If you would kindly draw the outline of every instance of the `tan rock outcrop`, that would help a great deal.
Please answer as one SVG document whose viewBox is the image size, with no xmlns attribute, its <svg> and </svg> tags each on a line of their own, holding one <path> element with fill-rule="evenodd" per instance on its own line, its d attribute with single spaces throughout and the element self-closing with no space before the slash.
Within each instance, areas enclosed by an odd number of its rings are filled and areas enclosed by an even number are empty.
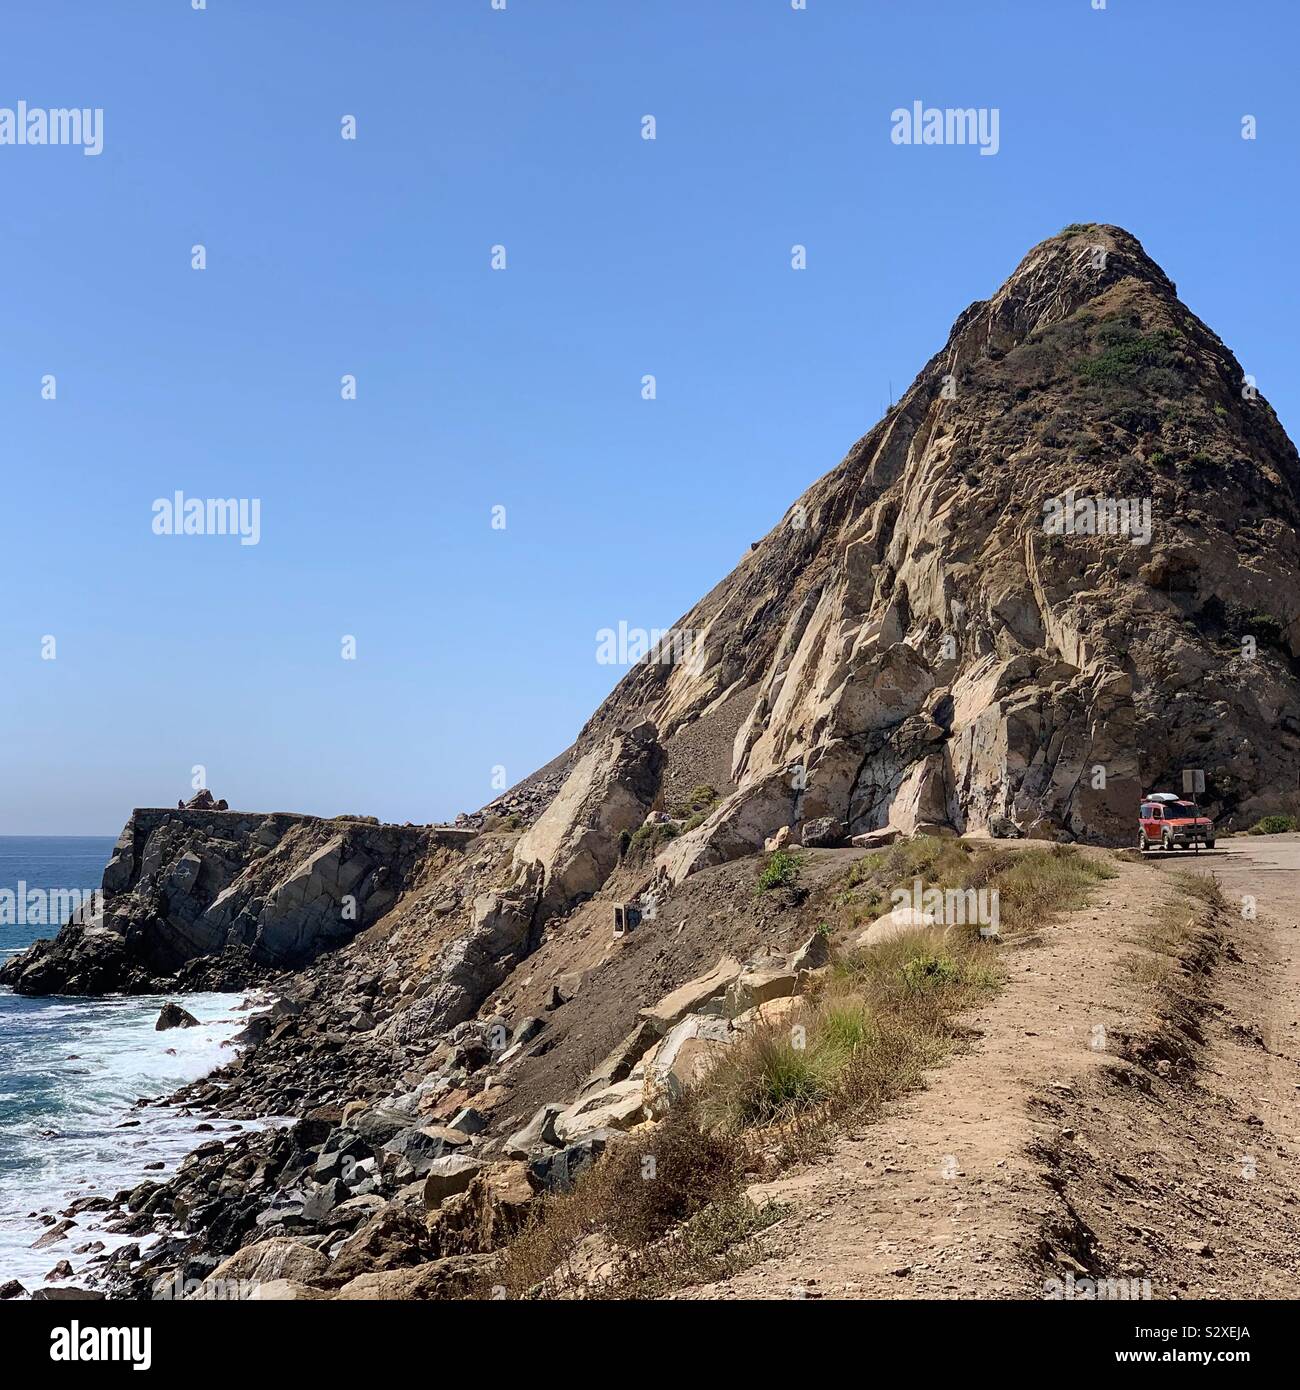
<svg viewBox="0 0 1300 1390">
<path fill-rule="evenodd" d="M 664 758 L 653 723 L 643 722 L 608 738 L 585 754 L 572 769 L 552 803 L 515 846 L 514 861 L 517 872 L 540 871 L 542 903 L 547 910 L 558 910 L 597 892 L 619 861 L 621 835 L 638 830 L 657 797 Z"/>
</svg>

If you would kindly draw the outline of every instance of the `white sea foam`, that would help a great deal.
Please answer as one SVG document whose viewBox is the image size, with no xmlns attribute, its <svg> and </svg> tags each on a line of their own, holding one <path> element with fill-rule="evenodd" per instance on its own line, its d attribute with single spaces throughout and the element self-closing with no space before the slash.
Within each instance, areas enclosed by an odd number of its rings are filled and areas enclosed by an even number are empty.
<svg viewBox="0 0 1300 1390">
<path fill-rule="evenodd" d="M 164 1106 L 135 1107 L 138 1097 L 158 1098 L 232 1060 L 237 1051 L 231 1040 L 250 1018 L 239 995 L 207 994 L 176 996 L 176 1001 L 200 1020 L 200 1026 L 157 1032 L 154 1025 L 166 996 L 95 999 L 28 999 L 0 991 L 0 1281 L 19 1278 L 29 1290 L 46 1284 L 44 1276 L 63 1258 L 72 1262 L 75 1284 L 97 1268 L 90 1255 L 74 1256 L 73 1248 L 87 1241 L 104 1241 L 106 1251 L 131 1242 L 147 1248 L 148 1238 L 108 1234 L 97 1228 L 106 1215 L 84 1212 L 62 1242 L 36 1251 L 30 1248 L 47 1229 L 31 1213 L 58 1214 L 74 1200 L 94 1193 L 106 1195 L 170 1175 L 188 1152 L 205 1140 L 233 1133 L 233 1122 L 212 1117 L 215 1133 L 195 1132 L 204 1115 L 184 1116 Z M 165 1169 L 146 1171 L 145 1165 L 162 1161 Z"/>
</svg>

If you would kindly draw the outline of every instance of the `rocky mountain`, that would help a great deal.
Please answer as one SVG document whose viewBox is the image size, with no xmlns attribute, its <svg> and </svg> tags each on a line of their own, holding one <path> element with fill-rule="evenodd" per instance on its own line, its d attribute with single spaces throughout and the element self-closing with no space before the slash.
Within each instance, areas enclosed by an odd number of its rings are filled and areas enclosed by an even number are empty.
<svg viewBox="0 0 1300 1390">
<path fill-rule="evenodd" d="M 744 705 L 727 772 L 734 789 L 703 825 L 674 843 L 664 865 L 674 882 L 701 865 L 755 850 L 778 828 L 829 815 L 854 832 L 932 824 L 976 833 L 1003 816 L 1031 835 L 1109 843 L 1127 841 L 1140 792 L 1176 782 L 1183 766 L 1205 768 L 1211 813 L 1230 821 L 1292 806 L 1300 782 L 1300 706 L 1295 659 L 1300 652 L 1296 450 L 1234 355 L 1178 298 L 1173 284 L 1128 232 L 1085 224 L 1035 246 L 993 298 L 970 305 L 903 398 L 677 626 L 703 646 L 695 661 L 640 664 L 627 675 L 584 730 L 583 740 L 643 717 L 653 718 L 668 741 Z"/>
<path fill-rule="evenodd" d="M 1300 773 L 1300 593 L 1296 531 L 1300 457 L 1244 370 L 1126 231 L 1086 224 L 1036 246 L 992 299 L 971 305 L 903 398 L 680 623 L 668 658 L 635 665 L 563 755 L 456 828 L 189 808 L 135 811 L 106 872 L 104 907 L 10 962 L 0 979 L 28 994 L 237 987 L 276 971 L 276 1003 L 250 1024 L 240 1058 L 174 1099 L 213 1117 L 297 1117 L 294 1128 L 206 1144 L 169 1180 L 114 1199 L 116 1230 L 165 1233 L 145 1261 L 124 1259 L 95 1276 L 138 1295 L 164 1277 L 235 1276 L 330 1290 L 377 1296 L 373 1281 L 409 1268 L 387 1296 L 447 1296 L 467 1289 L 540 1193 L 564 1191 L 616 1131 L 662 1120 L 663 1097 L 754 1010 L 804 989 L 843 888 L 845 838 L 933 833 L 1128 844 L 1140 794 L 1194 766 L 1207 771 L 1207 807 L 1224 826 L 1296 805 Z M 756 854 L 775 838 L 808 846 L 801 886 L 755 895 Z M 639 905 L 642 924 L 614 926 L 615 906 Z"/>
<path fill-rule="evenodd" d="M 971 304 L 898 404 L 677 624 L 676 639 L 632 668 L 563 755 L 457 828 L 390 827 L 296 816 L 241 816 L 209 807 L 135 812 L 105 877 L 106 912 L 9 963 L 4 979 L 30 992 L 151 988 L 195 959 L 222 956 L 266 968 L 298 967 L 382 917 L 419 878 L 433 848 L 466 845 L 484 830 L 526 830 L 500 883 L 480 884 L 473 869 L 455 892 L 468 910 L 466 961 L 447 956 L 449 976 L 475 983 L 447 997 L 447 1018 L 474 1010 L 487 980 L 527 950 L 544 923 L 602 889 L 643 818 L 705 787 L 717 795 L 654 842 L 659 895 L 702 868 L 757 852 L 772 835 L 841 837 L 874 831 L 1014 834 L 1115 844 L 1129 840 L 1138 796 L 1196 766 L 1208 773 L 1207 809 L 1223 825 L 1296 807 L 1300 775 L 1300 545 L 1296 535 L 1300 458 L 1250 376 L 1127 231 L 1082 223 L 1034 247 L 992 299 Z M 505 895 L 473 904 L 483 886 Z"/>
</svg>

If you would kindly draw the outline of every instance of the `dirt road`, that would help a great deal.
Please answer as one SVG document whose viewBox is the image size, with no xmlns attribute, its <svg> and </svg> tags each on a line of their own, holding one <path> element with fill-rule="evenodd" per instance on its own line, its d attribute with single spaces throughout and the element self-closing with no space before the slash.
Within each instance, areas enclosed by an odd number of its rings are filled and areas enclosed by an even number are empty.
<svg viewBox="0 0 1300 1390">
<path fill-rule="evenodd" d="M 1300 949 L 1300 836 L 1228 840 L 1213 852 L 1116 858 L 1118 877 L 1101 885 L 1090 906 L 1045 928 L 1038 943 L 1006 952 L 1009 986 L 970 1021 L 972 1047 L 932 1074 L 928 1090 L 900 1103 L 884 1121 L 840 1140 L 828 1159 L 753 1190 L 792 1209 L 765 1237 L 766 1258 L 727 1282 L 692 1291 L 703 1298 L 1040 1298 L 1054 1296 L 1066 1274 L 1124 1279 L 1143 1297 L 1291 1297 L 1300 1249 Z M 1135 1064 L 1130 1044 L 1169 1025 L 1132 965 L 1149 954 L 1152 924 L 1177 888 L 1178 869 L 1215 874 L 1229 903 L 1189 1068 L 1170 1074 L 1167 1063 Z"/>
</svg>

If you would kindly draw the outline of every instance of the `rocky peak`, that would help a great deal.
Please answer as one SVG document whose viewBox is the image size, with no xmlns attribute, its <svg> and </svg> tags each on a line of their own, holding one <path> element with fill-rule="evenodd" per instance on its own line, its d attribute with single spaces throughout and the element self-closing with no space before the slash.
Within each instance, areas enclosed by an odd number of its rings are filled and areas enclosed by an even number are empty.
<svg viewBox="0 0 1300 1390">
<path fill-rule="evenodd" d="M 1294 659 L 1300 652 L 1295 449 L 1231 352 L 1178 299 L 1175 286 L 1128 231 L 1084 223 L 1036 245 L 992 298 L 970 305 L 904 396 L 677 627 L 699 638 L 702 659 L 636 666 L 591 720 L 582 739 L 646 715 L 669 737 L 742 687 L 756 695 L 734 745 L 734 791 L 699 829 L 675 842 L 661 860 L 670 877 L 758 848 L 779 827 L 829 815 L 856 831 L 936 825 L 976 833 L 1001 816 L 1033 835 L 1116 843 L 1126 840 L 1143 788 L 1176 779 L 1183 766 L 1205 767 L 1217 815 L 1275 810 L 1298 783 L 1295 735 L 1272 739 L 1269 728 L 1299 719 Z"/>
</svg>

